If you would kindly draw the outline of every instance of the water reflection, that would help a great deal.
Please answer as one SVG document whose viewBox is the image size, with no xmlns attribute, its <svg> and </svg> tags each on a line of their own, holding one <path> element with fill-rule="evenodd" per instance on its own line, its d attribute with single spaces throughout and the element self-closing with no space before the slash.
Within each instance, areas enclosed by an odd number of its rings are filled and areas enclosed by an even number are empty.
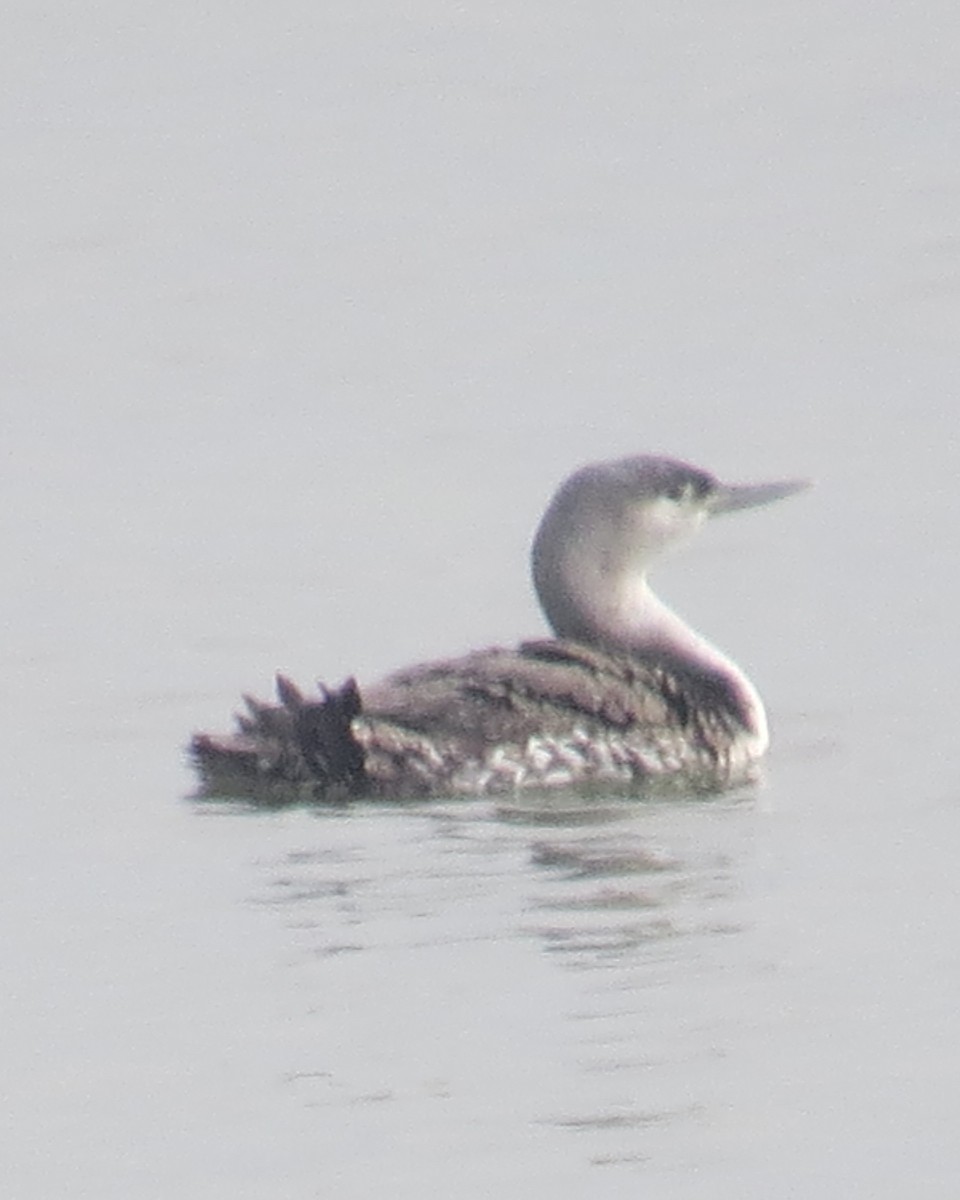
<svg viewBox="0 0 960 1200">
<path fill-rule="evenodd" d="M 291 962 L 310 1031 L 310 1053 L 287 1074 L 302 1103 L 336 1109 L 386 1101 L 401 1107 L 441 1102 L 468 1122 L 477 1103 L 501 1117 L 581 1139 L 589 1163 L 608 1166 L 637 1164 L 670 1142 L 663 1129 L 708 1123 L 716 1076 L 733 1035 L 729 966 L 744 958 L 743 935 L 750 927 L 750 900 L 743 881 L 751 861 L 754 808 L 734 801 L 640 804 L 618 801 L 572 803 L 532 812 L 478 802 L 391 810 L 363 808 L 299 826 L 310 838 L 261 863 L 257 903 L 280 913 L 294 946 Z"/>
<path fill-rule="evenodd" d="M 532 863 L 548 869 L 549 877 L 541 879 L 533 909 L 544 917 L 538 928 L 548 951 L 576 955 L 576 967 L 589 970 L 612 963 L 621 968 L 630 951 L 654 942 L 708 932 L 714 933 L 737 928 L 718 919 L 712 902 L 732 888 L 729 860 L 722 854 L 706 854 L 697 861 L 689 851 L 685 859 L 637 835 L 615 837 L 581 837 L 574 842 L 537 842 L 532 847 Z"/>
</svg>

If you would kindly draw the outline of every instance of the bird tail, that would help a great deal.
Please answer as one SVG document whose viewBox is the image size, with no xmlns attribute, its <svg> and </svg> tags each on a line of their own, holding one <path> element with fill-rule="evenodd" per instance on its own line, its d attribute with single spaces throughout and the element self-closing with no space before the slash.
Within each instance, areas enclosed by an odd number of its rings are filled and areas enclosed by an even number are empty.
<svg viewBox="0 0 960 1200">
<path fill-rule="evenodd" d="M 237 716 L 237 732 L 227 735 L 197 733 L 192 740 L 188 751 L 201 777 L 200 795 L 208 798 L 238 796 L 284 800 L 304 796 L 328 802 L 342 801 L 362 793 L 366 784 L 365 755 L 351 724 L 362 711 L 362 701 L 355 679 L 350 679 L 333 691 L 319 685 L 320 700 L 305 697 L 291 681 L 279 674 L 276 682 L 279 704 L 267 704 L 245 695 L 246 712 Z"/>
</svg>

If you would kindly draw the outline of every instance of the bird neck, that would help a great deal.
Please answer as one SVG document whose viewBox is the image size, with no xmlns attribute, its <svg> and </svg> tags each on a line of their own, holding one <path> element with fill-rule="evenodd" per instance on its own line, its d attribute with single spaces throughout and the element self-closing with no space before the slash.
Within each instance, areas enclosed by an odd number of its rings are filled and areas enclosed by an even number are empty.
<svg viewBox="0 0 960 1200">
<path fill-rule="evenodd" d="M 661 666 L 714 696 L 726 708 L 732 711 L 743 728 L 756 740 L 757 753 L 762 753 L 769 740 L 764 706 L 754 686 L 738 666 L 661 601 L 652 590 L 643 571 L 605 579 L 603 587 L 582 586 L 565 592 L 561 599 L 543 605 L 556 634 L 620 653 L 626 652 Z"/>
</svg>

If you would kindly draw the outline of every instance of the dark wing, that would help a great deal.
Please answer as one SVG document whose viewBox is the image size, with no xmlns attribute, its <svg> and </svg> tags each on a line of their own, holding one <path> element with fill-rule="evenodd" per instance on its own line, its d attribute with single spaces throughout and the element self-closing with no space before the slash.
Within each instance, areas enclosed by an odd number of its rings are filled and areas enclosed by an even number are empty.
<svg viewBox="0 0 960 1200">
<path fill-rule="evenodd" d="M 373 792 L 412 795 L 500 790 L 521 786 L 562 786 L 580 782 L 628 780 L 682 774 L 693 787 L 722 787 L 731 781 L 729 750 L 735 743 L 739 727 L 724 698 L 667 666 L 566 641 L 526 642 L 516 649 L 492 649 L 399 672 L 365 694 L 363 711 L 353 728 L 364 749 L 367 775 Z"/>
<path fill-rule="evenodd" d="M 251 792 L 251 786 L 289 785 L 316 798 L 333 799 L 363 794 L 400 798 L 564 782 L 556 763 L 570 763 L 568 783 L 580 776 L 603 778 L 608 765 L 621 778 L 685 771 L 709 780 L 722 778 L 724 749 L 736 735 L 736 723 L 722 697 L 703 692 L 703 686 L 662 665 L 565 641 L 528 641 L 515 649 L 493 649 L 400 671 L 360 695 L 352 680 L 334 692 L 321 687 L 319 699 L 306 699 L 286 679 L 278 679 L 279 706 L 249 700 L 233 736 L 198 735 L 190 746 L 208 794 Z"/>
<path fill-rule="evenodd" d="M 676 723 L 683 703 L 673 703 L 662 672 L 630 656 L 613 656 L 571 641 L 546 640 L 523 643 L 516 649 L 493 649 L 400 671 L 365 693 L 363 714 L 439 739 L 456 739 L 467 752 L 477 752 L 494 743 L 516 741 L 540 734 L 562 733 L 574 725 L 622 728 Z"/>
</svg>

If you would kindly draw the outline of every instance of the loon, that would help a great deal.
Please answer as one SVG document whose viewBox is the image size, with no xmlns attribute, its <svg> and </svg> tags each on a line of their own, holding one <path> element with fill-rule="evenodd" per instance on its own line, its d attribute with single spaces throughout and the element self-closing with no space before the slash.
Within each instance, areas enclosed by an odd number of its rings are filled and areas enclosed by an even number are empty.
<svg viewBox="0 0 960 1200">
<path fill-rule="evenodd" d="M 805 480 L 727 486 L 705 471 L 673 459 L 643 454 L 584 466 L 560 484 L 541 521 L 531 548 L 535 591 L 554 636 L 403 669 L 361 693 L 354 679 L 308 699 L 285 677 L 277 676 L 278 704 L 247 698 L 234 734 L 196 734 L 189 747 L 201 780 L 200 796 L 299 797 L 332 802 L 357 797 L 400 799 L 498 793 L 530 788 L 642 786 L 659 781 L 695 791 L 718 791 L 752 781 L 770 739 L 761 696 L 742 670 L 659 600 L 648 585 L 648 567 L 658 555 L 697 530 L 711 516 L 763 505 L 805 489 Z"/>
</svg>

